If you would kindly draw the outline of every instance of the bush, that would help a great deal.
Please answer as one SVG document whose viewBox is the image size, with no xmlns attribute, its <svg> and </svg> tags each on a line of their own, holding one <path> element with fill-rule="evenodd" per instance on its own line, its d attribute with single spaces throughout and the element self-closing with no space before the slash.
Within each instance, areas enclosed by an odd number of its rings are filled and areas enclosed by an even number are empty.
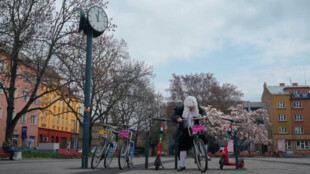
<svg viewBox="0 0 310 174">
<path fill-rule="evenodd" d="M 61 154 L 48 152 L 34 152 L 30 153 L 23 153 L 22 156 L 24 158 L 48 158 L 63 159 L 65 158 L 65 156 Z M 79 157 L 73 156 L 72 158 L 81 158 Z"/>
</svg>

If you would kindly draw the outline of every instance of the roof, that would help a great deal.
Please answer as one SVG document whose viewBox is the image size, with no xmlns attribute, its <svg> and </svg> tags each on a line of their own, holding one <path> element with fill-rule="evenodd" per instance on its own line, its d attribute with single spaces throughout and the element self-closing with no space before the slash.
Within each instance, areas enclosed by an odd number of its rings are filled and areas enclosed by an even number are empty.
<svg viewBox="0 0 310 174">
<path fill-rule="evenodd" d="M 285 91 L 284 92 L 284 88 L 288 87 L 286 86 L 266 86 L 266 87 L 268 90 L 272 95 L 289 95 L 289 93 Z"/>
</svg>

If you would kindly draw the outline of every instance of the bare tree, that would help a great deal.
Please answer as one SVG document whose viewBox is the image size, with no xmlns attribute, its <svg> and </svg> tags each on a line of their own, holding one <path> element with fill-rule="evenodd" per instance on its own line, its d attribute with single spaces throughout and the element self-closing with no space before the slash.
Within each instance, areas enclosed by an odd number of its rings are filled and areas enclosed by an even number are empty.
<svg viewBox="0 0 310 174">
<path fill-rule="evenodd" d="M 27 0 L 23 1 L 17 0 L 2 0 L 0 3 L 0 16 L 1 20 L 0 27 L 0 44 L 7 52 L 9 58 L 4 61 L 8 68 L 5 76 L 1 76 L 1 81 L 4 81 L 3 88 L 7 103 L 7 117 L 6 138 L 11 137 L 13 133 L 16 124 L 23 114 L 36 110 L 42 110 L 50 106 L 31 108 L 30 110 L 30 105 L 36 100 L 48 93 L 57 90 L 70 81 L 68 81 L 61 83 L 54 83 L 49 89 L 38 94 L 38 90 L 43 81 L 49 82 L 54 77 L 50 76 L 46 76 L 48 72 L 53 73 L 54 64 L 56 57 L 57 50 L 65 44 L 65 39 L 73 32 L 71 29 L 69 24 L 73 22 L 77 15 L 76 11 L 80 5 L 77 1 L 63 1 L 59 10 L 55 11 L 55 1 L 51 0 Z M 34 80 L 32 85 L 30 86 L 31 90 L 29 94 L 29 99 L 23 109 L 17 112 L 15 117 L 13 119 L 13 113 L 15 106 L 15 99 L 14 95 L 16 88 L 16 81 L 19 76 L 25 76 L 25 73 L 18 73 L 18 67 L 24 64 L 32 69 L 31 73 Z M 56 82 L 54 78 L 52 82 Z"/>
<path fill-rule="evenodd" d="M 199 73 L 201 74 L 181 75 L 177 75 L 173 74 L 173 78 L 170 82 L 170 86 L 168 90 L 171 94 L 170 99 L 173 103 L 174 102 L 182 103 L 187 96 L 195 96 L 197 99 L 200 105 L 206 106 L 211 105 L 216 108 L 222 110 L 223 112 L 227 112 L 227 109 L 231 106 L 238 104 L 241 100 L 243 93 L 237 89 L 234 85 L 227 83 L 220 85 L 218 81 L 215 78 L 213 74 L 207 73 Z"/>
</svg>

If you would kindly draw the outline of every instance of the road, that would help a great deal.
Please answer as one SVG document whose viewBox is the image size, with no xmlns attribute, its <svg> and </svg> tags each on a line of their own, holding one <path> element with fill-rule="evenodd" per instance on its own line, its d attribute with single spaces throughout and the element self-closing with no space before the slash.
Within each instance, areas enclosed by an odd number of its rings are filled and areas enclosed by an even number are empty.
<svg viewBox="0 0 310 174">
<path fill-rule="evenodd" d="M 17 174 L 21 173 L 26 174 L 48 174 L 52 173 L 63 174 L 71 173 L 78 174 L 84 174 L 88 173 L 99 174 L 112 174 L 116 173 L 121 174 L 159 174 L 190 173 L 190 174 L 201 173 L 197 168 L 193 159 L 189 158 L 186 161 L 186 170 L 179 172 L 174 169 L 174 158 L 170 157 L 164 157 L 163 160 L 164 169 L 156 171 L 153 164 L 154 158 L 149 158 L 149 169 L 145 169 L 145 158 L 141 157 L 135 159 L 135 164 L 134 168 L 119 170 L 118 167 L 117 158 L 113 159 L 111 166 L 108 170 L 103 167 L 103 163 L 99 164 L 98 169 L 81 169 L 81 159 L 26 159 L 13 161 L 0 159 L 0 174 Z M 209 163 L 209 168 L 206 173 L 211 174 L 216 174 L 223 173 L 232 174 L 236 173 L 249 174 L 295 174 L 310 173 L 310 158 L 266 158 L 259 157 L 255 158 L 245 158 L 245 167 L 241 170 L 237 170 L 233 167 L 225 166 L 223 170 L 219 170 L 219 163 L 218 165 L 219 158 L 213 158 Z M 90 160 L 89 161 L 89 168 L 90 166 Z"/>
</svg>

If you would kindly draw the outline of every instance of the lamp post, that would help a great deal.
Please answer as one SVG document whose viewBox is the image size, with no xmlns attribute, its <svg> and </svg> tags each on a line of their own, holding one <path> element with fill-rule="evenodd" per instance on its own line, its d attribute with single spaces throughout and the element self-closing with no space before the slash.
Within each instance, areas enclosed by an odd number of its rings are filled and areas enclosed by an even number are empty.
<svg viewBox="0 0 310 174">
<path fill-rule="evenodd" d="M 108 19 L 106 14 L 103 9 L 97 6 L 94 6 L 89 9 L 87 14 L 87 18 L 86 18 L 82 9 L 80 9 L 80 19 L 79 32 L 83 31 L 87 36 L 87 42 L 86 63 L 85 86 L 84 114 L 83 125 L 83 141 L 82 164 L 82 168 L 88 168 L 88 160 L 89 142 L 89 138 L 90 118 L 91 114 L 90 101 L 91 81 L 92 75 L 91 77 L 92 67 L 92 38 L 100 36 L 104 32 L 108 25 Z"/>
</svg>

